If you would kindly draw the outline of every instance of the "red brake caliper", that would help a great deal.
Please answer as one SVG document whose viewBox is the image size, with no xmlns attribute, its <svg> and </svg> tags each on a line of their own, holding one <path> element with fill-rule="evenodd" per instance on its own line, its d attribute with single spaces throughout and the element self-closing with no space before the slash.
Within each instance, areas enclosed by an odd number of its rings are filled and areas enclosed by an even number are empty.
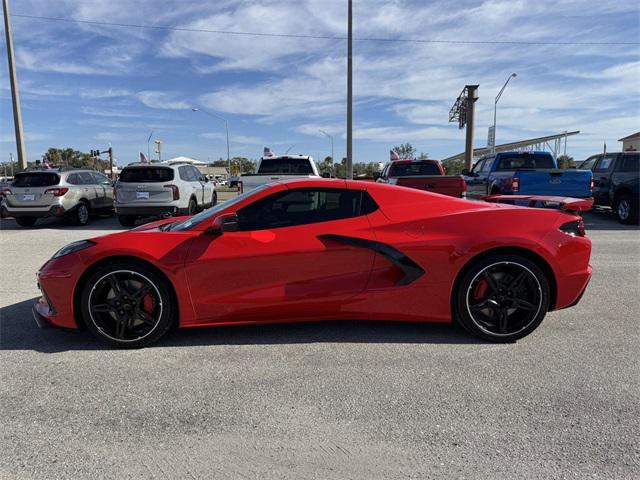
<svg viewBox="0 0 640 480">
<path fill-rule="evenodd" d="M 484 279 L 482 279 L 477 285 L 474 291 L 473 298 L 475 301 L 479 301 L 483 299 L 486 294 L 489 287 L 488 286 L 488 282 Z"/>
<path fill-rule="evenodd" d="M 148 294 L 144 296 L 142 304 L 143 306 L 143 310 L 147 313 L 151 314 L 155 308 L 156 304 L 156 300 L 155 299 L 151 293 L 148 293 Z"/>
</svg>

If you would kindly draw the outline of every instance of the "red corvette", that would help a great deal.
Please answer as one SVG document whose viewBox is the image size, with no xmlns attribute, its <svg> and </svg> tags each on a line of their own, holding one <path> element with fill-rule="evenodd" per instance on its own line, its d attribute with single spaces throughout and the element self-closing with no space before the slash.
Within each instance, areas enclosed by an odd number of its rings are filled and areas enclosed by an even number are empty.
<svg viewBox="0 0 640 480">
<path fill-rule="evenodd" d="M 157 341 L 174 325 L 186 327 L 347 319 L 446 322 L 455 321 L 486 341 L 511 342 L 533 332 L 548 312 L 577 304 L 592 274 L 589 262 L 591 247 L 580 217 L 553 210 L 474 202 L 406 188 L 375 183 L 326 179 L 294 181 L 265 185 L 191 217 L 161 220 L 132 230 L 72 243 L 59 250 L 37 273 L 42 295 L 33 308 L 36 322 L 67 328 L 86 328 L 102 340 L 119 347 L 140 347 Z"/>
</svg>

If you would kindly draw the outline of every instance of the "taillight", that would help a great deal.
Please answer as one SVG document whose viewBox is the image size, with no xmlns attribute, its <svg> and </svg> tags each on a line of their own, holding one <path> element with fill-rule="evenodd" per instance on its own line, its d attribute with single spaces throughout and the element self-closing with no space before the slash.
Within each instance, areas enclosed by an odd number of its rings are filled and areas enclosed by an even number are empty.
<svg viewBox="0 0 640 480">
<path fill-rule="evenodd" d="M 180 196 L 179 188 L 175 185 L 164 185 L 165 188 L 169 188 L 172 190 L 173 200 L 179 200 Z"/>
<path fill-rule="evenodd" d="M 9 195 L 13 194 L 11 193 L 13 192 L 9 189 L 5 189 L 1 191 L 0 194 L 4 196 Z"/>
<path fill-rule="evenodd" d="M 44 194 L 51 194 L 55 197 L 59 197 L 65 195 L 69 190 L 69 188 L 65 187 L 60 187 L 58 188 L 53 188 L 45 190 Z"/>
<path fill-rule="evenodd" d="M 589 186 L 590 192 L 593 192 L 594 186 L 594 181 L 593 177 L 591 177 L 590 182 L 590 188 Z"/>
<path fill-rule="evenodd" d="M 519 178 L 517 177 L 513 177 L 512 180 L 511 184 L 511 188 L 512 192 L 519 192 Z"/>
<path fill-rule="evenodd" d="M 583 237 L 586 236 L 586 232 L 584 224 L 583 219 L 578 220 L 574 221 L 563 224 L 558 229 L 563 232 L 571 235 Z"/>
</svg>

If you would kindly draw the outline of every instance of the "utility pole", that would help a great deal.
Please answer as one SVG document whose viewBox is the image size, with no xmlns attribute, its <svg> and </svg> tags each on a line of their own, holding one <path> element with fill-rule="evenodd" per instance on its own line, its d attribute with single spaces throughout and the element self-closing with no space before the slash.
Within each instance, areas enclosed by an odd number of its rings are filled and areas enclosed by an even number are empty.
<svg viewBox="0 0 640 480">
<path fill-rule="evenodd" d="M 8 59 L 13 109 L 13 116 L 15 133 L 18 159 L 22 169 L 27 169 L 27 156 L 25 146 L 18 86 L 13 47 L 12 32 L 11 34 L 8 0 L 3 0 L 4 20 L 5 25 L 6 43 Z"/>
<path fill-rule="evenodd" d="M 109 161 L 111 176 L 112 181 L 115 181 L 115 174 L 113 164 L 113 151 L 112 147 L 109 147 L 107 151 L 109 156 Z"/>
<path fill-rule="evenodd" d="M 493 131 L 492 153 L 495 153 L 496 137 L 496 128 L 497 108 L 497 104 L 506 87 L 511 79 L 517 77 L 517 73 L 512 73 L 508 78 L 499 92 L 495 98 L 494 103 L 494 108 Z"/>
<path fill-rule="evenodd" d="M 147 162 L 151 163 L 150 152 L 150 141 L 153 135 L 154 131 L 152 130 L 150 133 L 149 137 L 148 135 L 147 145 L 148 147 Z"/>
<path fill-rule="evenodd" d="M 319 131 L 323 134 L 330 139 L 331 143 L 331 162 L 333 165 L 334 161 L 334 141 L 333 136 L 329 134 L 325 131 L 321 129 Z"/>
<path fill-rule="evenodd" d="M 478 98 L 477 90 L 479 85 L 466 85 L 467 92 L 467 96 L 466 100 L 467 104 L 466 109 L 466 117 L 467 122 L 466 127 L 465 158 L 465 168 L 470 170 L 472 167 L 474 153 L 473 144 L 475 116 L 475 103 Z"/>
<path fill-rule="evenodd" d="M 348 0 L 348 47 L 347 58 L 348 62 L 347 69 L 347 133 L 346 170 L 345 175 L 347 179 L 353 179 L 352 137 L 352 118 L 353 114 L 352 107 L 352 91 L 353 87 L 352 76 L 352 0 Z"/>
</svg>

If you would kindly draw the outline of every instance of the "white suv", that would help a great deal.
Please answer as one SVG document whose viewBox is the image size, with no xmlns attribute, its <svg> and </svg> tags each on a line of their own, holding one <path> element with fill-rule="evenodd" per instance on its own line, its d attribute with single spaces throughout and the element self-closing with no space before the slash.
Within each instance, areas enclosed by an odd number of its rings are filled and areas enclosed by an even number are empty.
<svg viewBox="0 0 640 480">
<path fill-rule="evenodd" d="M 217 203 L 217 194 L 212 183 L 192 165 L 183 163 L 171 164 L 145 164 L 130 164 L 123 169 L 115 186 L 115 201 L 114 206 L 120 222 L 123 226 L 132 226 L 138 218 L 153 216 L 192 215 Z"/>
</svg>

